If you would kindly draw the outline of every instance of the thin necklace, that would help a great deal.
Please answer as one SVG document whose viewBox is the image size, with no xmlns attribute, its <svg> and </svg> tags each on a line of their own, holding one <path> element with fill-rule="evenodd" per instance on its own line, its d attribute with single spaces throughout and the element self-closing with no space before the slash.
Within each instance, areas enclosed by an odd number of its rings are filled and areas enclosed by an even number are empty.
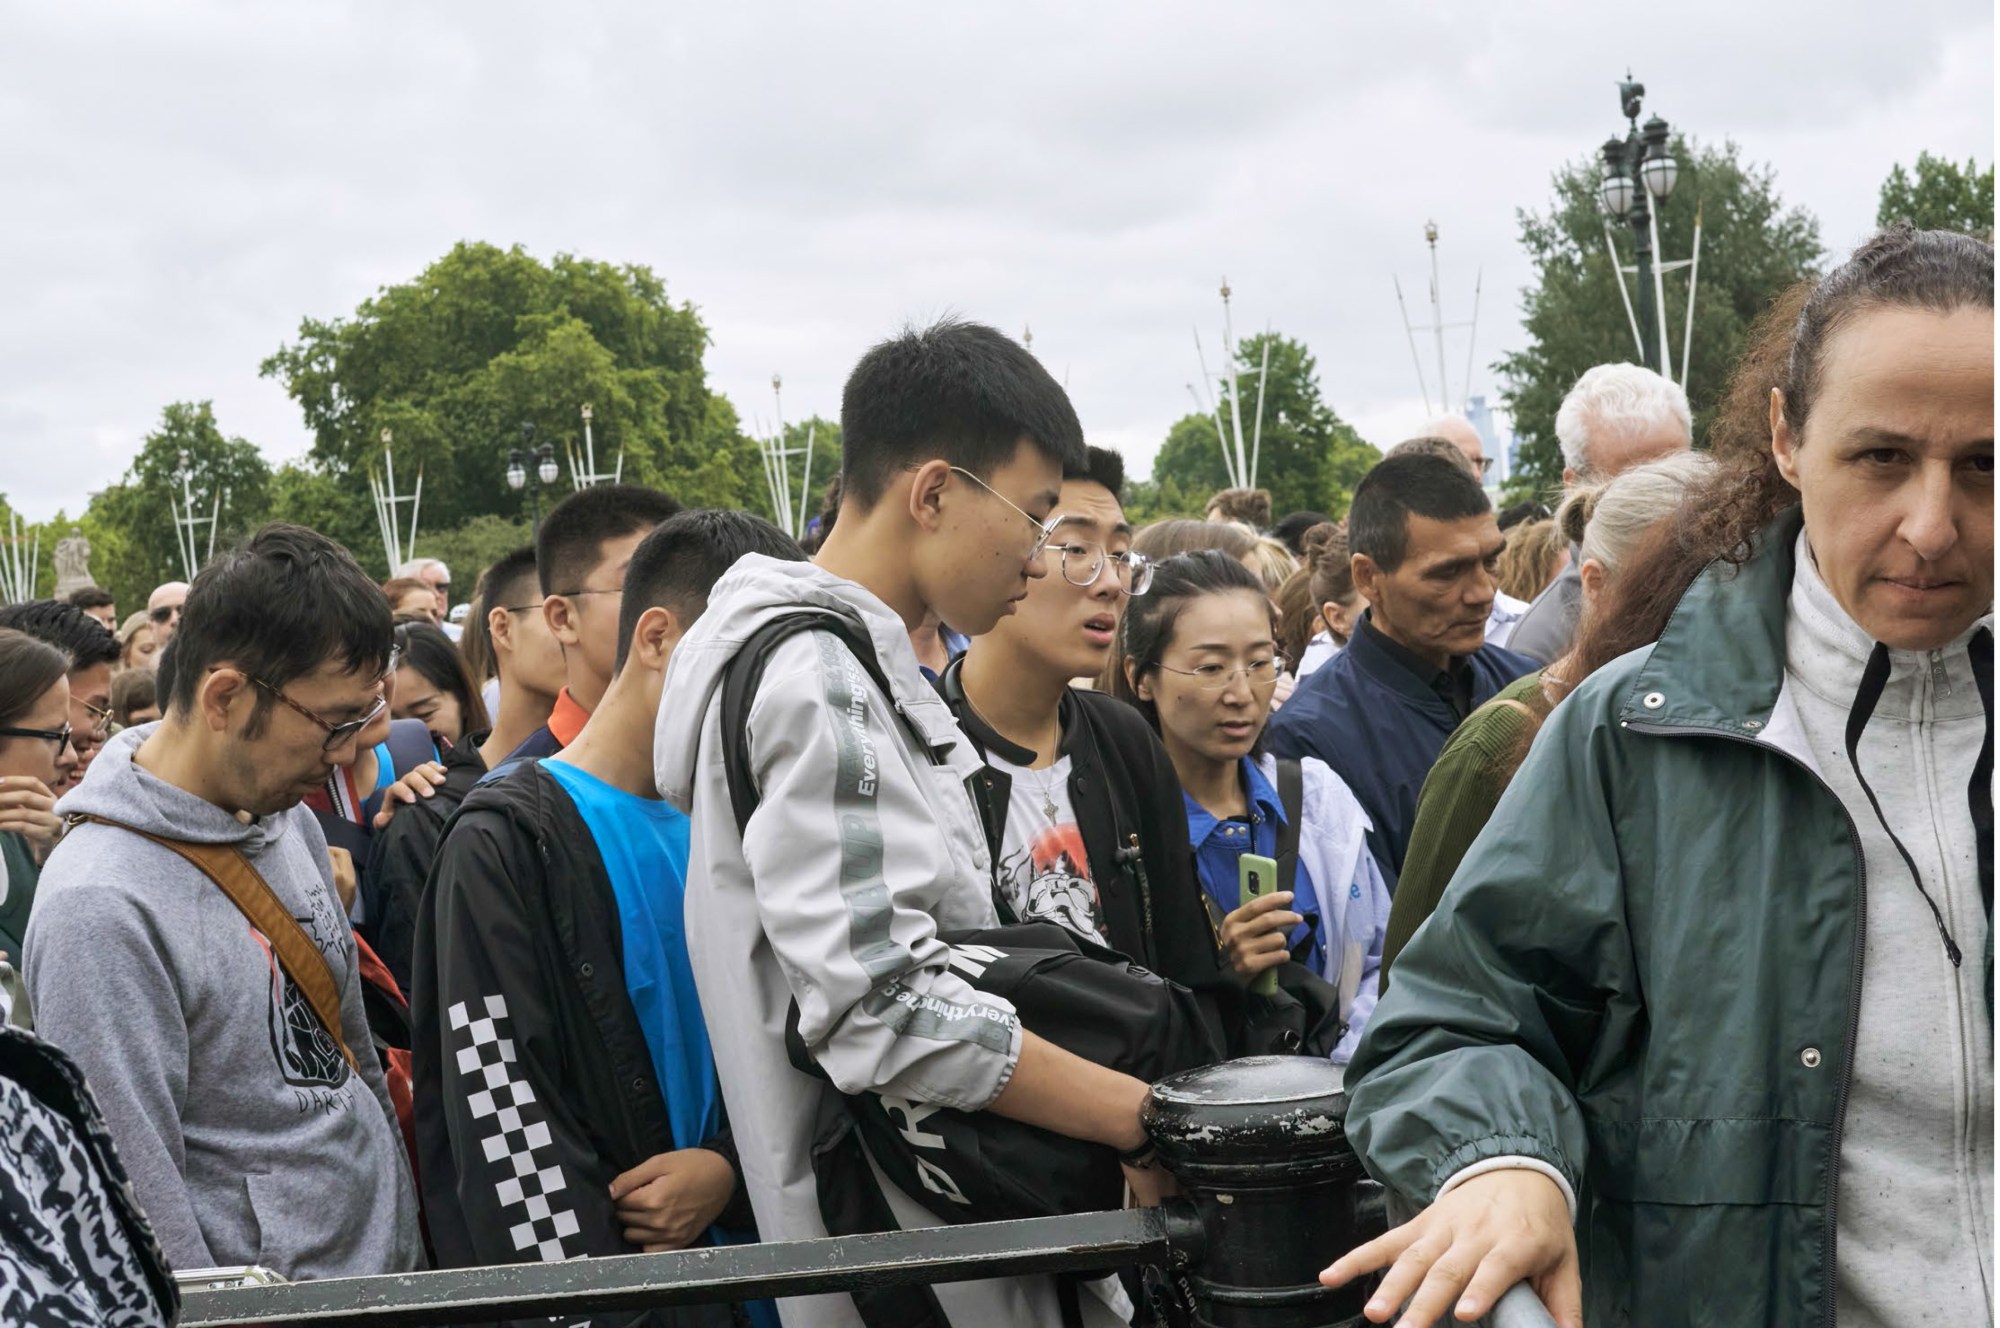
<svg viewBox="0 0 2000 1328">
<path fill-rule="evenodd" d="M 1036 788 L 1030 783 L 1031 791 L 1039 793 L 1041 797 L 1045 816 L 1053 822 L 1058 816 L 1059 808 L 1053 797 L 1053 789 L 1060 771 L 1060 761 L 1055 765 L 1050 767 L 1040 787 Z"/>
</svg>

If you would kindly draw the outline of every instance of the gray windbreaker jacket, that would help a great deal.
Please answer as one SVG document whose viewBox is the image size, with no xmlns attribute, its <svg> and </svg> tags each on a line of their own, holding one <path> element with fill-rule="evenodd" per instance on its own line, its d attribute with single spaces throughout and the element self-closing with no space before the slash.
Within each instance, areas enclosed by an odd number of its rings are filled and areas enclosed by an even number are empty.
<svg viewBox="0 0 2000 1328">
<path fill-rule="evenodd" d="M 1001 1093 L 1018 1058 L 1022 1033 L 1008 1003 L 976 991 L 948 969 L 950 954 L 937 932 L 997 925 L 985 839 L 965 782 L 983 763 L 918 668 L 902 619 L 866 589 L 811 566 L 748 555 L 716 584 L 706 613 L 673 652 L 656 730 L 655 772 L 661 794 L 693 819 L 685 920 L 693 965 L 748 1191 L 765 1241 L 824 1237 L 809 1150 L 824 1082 L 793 1069 L 783 1046 L 787 1012 L 797 999 L 801 1035 L 834 1085 L 907 1098 L 918 1121 L 926 1104 L 980 1110 Z M 762 801 L 739 836 L 724 776 L 720 712 L 721 675 L 746 638 L 767 621 L 803 607 L 840 613 L 865 626 L 896 694 L 885 698 L 840 641 L 827 632 L 794 635 L 773 651 L 749 713 L 748 751 Z M 1038 1278 L 959 1283 L 935 1289 L 952 1322 L 966 1326 L 1059 1322 L 1052 1281 Z M 787 1327 L 860 1324 L 846 1295 L 781 1301 Z M 889 1189 L 888 1200 L 905 1228 L 937 1223 L 908 1197 Z M 915 748 L 893 705 L 934 747 L 949 748 L 939 765 Z M 1086 1296 L 1085 1316 L 1110 1323 L 1103 1306 Z"/>
</svg>

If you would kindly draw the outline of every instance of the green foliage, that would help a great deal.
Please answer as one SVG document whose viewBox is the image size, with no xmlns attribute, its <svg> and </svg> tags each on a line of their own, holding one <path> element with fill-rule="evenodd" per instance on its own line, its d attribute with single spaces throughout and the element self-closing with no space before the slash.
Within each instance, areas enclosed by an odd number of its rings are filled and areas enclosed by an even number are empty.
<svg viewBox="0 0 2000 1328">
<path fill-rule="evenodd" d="M 1258 334 L 1239 343 L 1239 362 L 1248 367 L 1238 382 L 1247 450 L 1255 438 L 1259 372 L 1267 343 L 1272 353 L 1263 396 L 1263 420 L 1257 467 L 1258 485 L 1271 491 L 1274 517 L 1298 510 L 1318 510 L 1337 517 L 1344 513 L 1356 484 L 1380 455 L 1322 400 L 1315 359 L 1304 344 L 1276 334 Z M 1199 515 L 1211 494 L 1229 484 L 1215 423 L 1209 416 L 1193 413 L 1174 423 L 1154 462 L 1152 491 L 1143 496 L 1167 514 Z M 1226 387 L 1225 379 L 1215 386 L 1219 400 Z"/>
<path fill-rule="evenodd" d="M 1916 159 L 1913 175 L 1898 163 L 1882 186 L 1876 224 L 1885 226 L 1904 220 L 1919 228 L 1955 230 L 1991 238 L 1994 229 L 1995 179 L 1992 165 L 1981 173 L 1975 160 L 1969 158 L 1963 167 L 1924 151 Z"/>
<path fill-rule="evenodd" d="M 212 546 L 218 551 L 240 541 L 270 517 L 272 471 L 256 447 L 240 437 L 224 437 L 209 402 L 169 404 L 121 481 L 95 495 L 85 516 L 77 523 L 92 543 L 91 568 L 94 577 L 117 597 L 121 608 L 141 606 L 155 584 L 188 576 L 177 542 L 172 503 L 182 503 L 191 487 L 197 517 L 210 516 L 217 494 L 225 495 Z M 210 542 L 208 526 L 197 527 L 195 552 L 205 561 Z M 184 467 L 190 484 L 181 483 Z M 45 537 L 45 557 L 51 556 Z"/>
<path fill-rule="evenodd" d="M 1589 158 L 1569 165 L 1554 177 L 1556 196 L 1548 212 L 1519 212 L 1522 242 L 1537 272 L 1536 282 L 1523 295 L 1523 322 L 1529 344 L 1496 364 L 1522 445 L 1519 471 L 1508 483 L 1509 496 L 1552 493 L 1560 486 L 1562 463 L 1554 431 L 1555 412 L 1577 377 L 1595 364 L 1639 359 L 1605 243 L 1605 215 L 1600 199 L 1600 163 Z M 1678 138 L 1670 149 L 1681 164 L 1678 186 L 1658 218 L 1660 245 L 1669 260 L 1690 254 L 1697 211 L 1704 220 L 1691 369 L 1685 376 L 1698 441 L 1704 437 L 1751 322 L 1789 285 L 1811 274 L 1822 253 L 1816 220 L 1803 209 L 1783 207 L 1771 169 L 1743 164 L 1733 142 L 1716 149 Z M 1671 360 L 1679 378 L 1689 282 L 1684 271 L 1666 274 L 1665 289 Z M 1623 263 L 1631 253 L 1630 227 L 1613 221 Z"/>
<path fill-rule="evenodd" d="M 529 499 L 505 485 L 505 452 L 526 440 L 556 446 L 566 477 L 583 444 L 582 405 L 590 404 L 597 468 L 608 473 L 621 462 L 626 481 L 658 486 L 691 504 L 751 504 L 762 487 L 753 442 L 743 435 L 728 403 L 708 391 L 701 362 L 708 334 L 693 306 L 669 301 L 663 281 L 643 265 L 620 266 L 561 254 L 545 265 L 521 249 L 463 242 L 412 281 L 382 289 L 349 319 L 303 321 L 296 342 L 282 347 L 261 366 L 297 400 L 314 435 L 312 460 L 321 471 L 367 499 L 365 473 L 381 464 L 383 430 L 390 431 L 400 490 L 409 490 L 421 469 L 424 487 L 418 546 L 424 548 L 423 529 L 455 528 L 480 515 L 525 516 Z"/>
<path fill-rule="evenodd" d="M 469 601 L 479 576 L 501 557 L 531 542 L 532 538 L 529 522 L 489 514 L 477 517 L 451 530 L 432 533 L 419 532 L 419 556 L 440 558 L 451 570 L 454 602 Z"/>
</svg>

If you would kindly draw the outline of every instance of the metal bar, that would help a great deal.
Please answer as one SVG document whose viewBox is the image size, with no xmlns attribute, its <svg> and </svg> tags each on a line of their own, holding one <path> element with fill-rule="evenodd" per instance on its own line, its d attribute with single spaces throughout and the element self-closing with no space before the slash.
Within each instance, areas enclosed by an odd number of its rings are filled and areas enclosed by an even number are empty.
<svg viewBox="0 0 2000 1328">
<path fill-rule="evenodd" d="M 1201 1225 L 1185 1203 L 1161 1208 L 944 1227 L 827 1239 L 576 1260 L 186 1292 L 180 1322 L 183 1328 L 311 1322 L 405 1325 L 481 1322 L 737 1301 L 857 1290 L 870 1287 L 1066 1272 L 1101 1272 L 1136 1263 L 1161 1264 L 1199 1252 Z"/>
<path fill-rule="evenodd" d="M 1655 291 L 1655 302 L 1658 327 L 1660 364 L 1650 367 L 1669 380 L 1673 379 L 1670 349 L 1670 336 L 1664 301 L 1664 275 L 1657 263 L 1663 255 L 1658 232 L 1658 214 L 1665 202 L 1661 199 L 1657 205 L 1648 210 L 1648 226 L 1654 258 L 1653 280 Z"/>
<path fill-rule="evenodd" d="M 1249 470 L 1249 487 L 1254 487 L 1259 470 L 1261 450 L 1261 432 L 1272 337 L 1271 329 L 1267 323 L 1266 339 L 1261 362 L 1253 442 Z"/>
<path fill-rule="evenodd" d="M 1681 386 L 1685 392 L 1691 362 L 1691 346 L 1694 323 L 1695 298 L 1698 285 L 1698 266 L 1701 247 L 1702 225 L 1702 209 L 1698 200 L 1697 215 L 1694 228 L 1692 255 L 1688 263 L 1690 274 L 1687 298 L 1681 380 Z"/>
<path fill-rule="evenodd" d="M 1470 386 L 1475 354 L 1477 321 L 1483 282 L 1483 267 L 1476 271 L 1472 316 L 1469 323 L 1466 371 L 1463 384 L 1464 390 L 1461 407 L 1461 413 L 1469 408 Z"/>
<path fill-rule="evenodd" d="M 1221 289 L 1224 316 L 1223 349 L 1227 358 L 1228 382 L 1228 399 L 1231 407 L 1236 483 L 1240 487 L 1252 486 L 1241 424 L 1240 395 L 1240 381 L 1241 370 L 1234 339 L 1231 310 L 1230 289 L 1225 276 Z"/>
<path fill-rule="evenodd" d="M 1408 318 L 1406 301 L 1400 286 L 1400 280 L 1392 275 L 1392 279 L 1396 292 L 1416 373 L 1424 400 L 1426 413 L 1430 413 L 1431 408 L 1427 382 L 1424 377 L 1419 353 L 1415 345 L 1413 328 Z"/>
<path fill-rule="evenodd" d="M 816 436 L 816 416 L 809 424 L 809 429 L 803 464 L 803 474 L 801 483 L 798 515 L 799 527 L 791 532 L 796 540 L 802 538 L 804 533 L 803 524 L 807 519 L 813 450 Z"/>
<path fill-rule="evenodd" d="M 420 464 L 418 477 L 411 501 L 412 508 L 406 543 L 403 548 L 406 558 L 415 558 L 415 542 L 424 476 L 424 466 Z"/>
<path fill-rule="evenodd" d="M 1194 333 L 1198 364 L 1202 373 L 1204 390 L 1210 392 L 1209 412 L 1214 423 L 1225 466 L 1231 487 L 1245 487 L 1230 448 L 1230 441 L 1222 426 L 1219 407 L 1211 389 L 1213 382 L 1206 367 L 1205 354 L 1202 349 L 1198 329 Z"/>
<path fill-rule="evenodd" d="M 1603 223 L 1608 256 L 1613 266 L 1614 274 L 1639 356 L 1643 361 L 1644 355 L 1643 341 L 1629 291 L 1626 287 L 1622 274 L 1626 269 L 1619 264 L 1611 228 L 1608 220 Z"/>
<path fill-rule="evenodd" d="M 1449 391 L 1445 355 L 1439 265 L 1435 230 L 1433 230 L 1428 241 L 1432 268 L 1431 281 L 1431 296 L 1436 353 L 1440 383 L 1439 411 L 1449 411 Z"/>
</svg>

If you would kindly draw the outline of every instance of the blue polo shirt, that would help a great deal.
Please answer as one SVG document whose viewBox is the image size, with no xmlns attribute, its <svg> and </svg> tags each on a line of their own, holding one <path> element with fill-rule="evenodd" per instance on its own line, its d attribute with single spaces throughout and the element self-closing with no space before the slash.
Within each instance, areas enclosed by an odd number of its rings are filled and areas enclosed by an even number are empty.
<svg viewBox="0 0 2000 1328">
<path fill-rule="evenodd" d="M 556 756 L 540 763 L 571 798 L 590 832 L 607 871 L 618 907 L 627 993 L 642 1030 L 665 1100 L 677 1149 L 695 1148 L 716 1132 L 720 1119 L 718 1078 L 688 955 L 683 909 L 690 834 L 689 818 L 663 800 L 639 797 L 602 781 Z"/>
<path fill-rule="evenodd" d="M 1251 812 L 1247 818 L 1219 819 L 1184 791 L 1190 834 L 1200 886 L 1225 916 L 1240 906 L 1239 858 L 1246 852 L 1276 859 L 1278 827 L 1287 823 L 1279 794 L 1247 755 L 1239 760 L 1239 774 Z M 1326 972 L 1324 931 L 1317 925 L 1319 907 L 1313 880 L 1301 861 L 1295 875 L 1291 910 L 1306 917 L 1287 940 L 1293 950 L 1310 935 L 1313 941 L 1314 972 Z"/>
</svg>

